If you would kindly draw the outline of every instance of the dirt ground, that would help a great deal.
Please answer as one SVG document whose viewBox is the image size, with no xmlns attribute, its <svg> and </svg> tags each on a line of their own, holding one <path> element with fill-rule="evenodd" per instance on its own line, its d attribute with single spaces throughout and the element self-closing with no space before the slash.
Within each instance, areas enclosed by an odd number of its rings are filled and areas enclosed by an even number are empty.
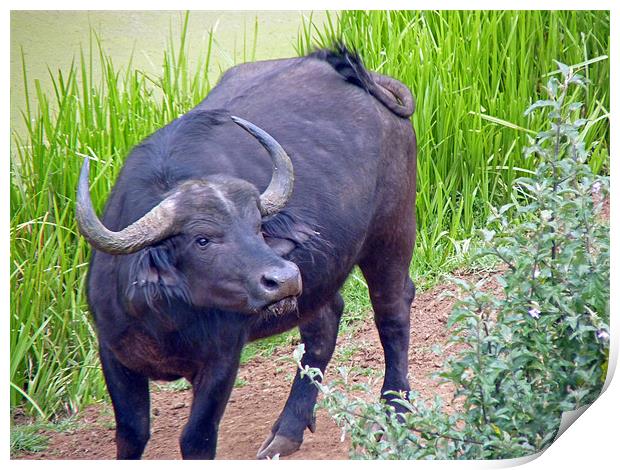
<svg viewBox="0 0 620 470">
<path fill-rule="evenodd" d="M 280 348 L 270 357 L 255 357 L 240 368 L 237 381 L 220 427 L 217 459 L 253 459 L 286 401 L 295 367 L 289 361 L 295 345 Z M 442 358 L 431 350 L 434 344 L 443 345 L 447 339 L 446 323 L 454 299 L 441 295 L 447 292 L 455 292 L 454 286 L 445 284 L 417 295 L 411 313 L 410 381 L 412 389 L 418 391 L 423 398 L 432 399 L 439 394 L 445 402 L 450 402 L 453 392 L 449 384 L 440 384 L 432 375 L 442 366 L 444 358 L 454 352 L 442 347 Z M 79 426 L 68 432 L 41 431 L 49 437 L 48 450 L 30 454 L 26 453 L 13 457 L 20 459 L 115 459 L 114 423 L 110 405 L 96 405 L 85 409 L 78 417 Z M 187 419 L 191 402 L 191 390 L 175 391 L 155 386 L 151 394 L 152 422 L 152 435 L 143 458 L 148 459 L 180 459 L 178 440 L 183 426 Z M 360 374 L 360 380 L 373 380 L 373 389 L 378 393 L 383 372 L 383 355 L 378 336 L 369 311 L 364 322 L 350 335 L 340 335 L 335 354 L 326 376 L 327 380 L 334 377 L 336 366 L 354 367 Z M 317 412 L 317 431 L 313 434 L 307 431 L 300 451 L 284 459 L 348 459 L 348 439 L 341 441 L 341 432 L 323 409 Z M 491 279 L 488 285 L 494 292 L 499 290 L 497 283 Z"/>
</svg>

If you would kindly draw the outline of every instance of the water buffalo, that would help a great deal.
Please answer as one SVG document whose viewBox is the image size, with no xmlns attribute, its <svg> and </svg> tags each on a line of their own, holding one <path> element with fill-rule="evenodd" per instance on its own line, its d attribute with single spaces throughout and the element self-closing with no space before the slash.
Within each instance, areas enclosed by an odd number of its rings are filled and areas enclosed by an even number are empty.
<svg viewBox="0 0 620 470">
<path fill-rule="evenodd" d="M 140 458 L 149 437 L 149 380 L 174 380 L 184 376 L 194 386 L 191 413 L 179 439 L 183 458 L 215 458 L 219 424 L 234 383 L 243 345 L 298 326 L 306 351 L 303 363 L 324 370 L 332 355 L 344 304 L 338 292 L 353 267 L 359 265 L 367 282 L 385 358 L 385 374 L 382 392 L 410 390 L 407 377 L 410 309 L 416 290 L 408 274 L 415 236 L 416 138 L 409 119 L 413 111 L 413 97 L 401 82 L 365 69 L 357 55 L 341 46 L 314 52 L 304 57 L 243 64 L 228 70 L 207 97 L 196 107 L 148 137 L 131 151 L 110 195 L 100 222 L 90 201 L 88 159 L 84 162 L 78 188 L 76 215 L 81 232 L 94 248 L 87 283 L 89 304 L 96 323 L 101 364 L 115 413 L 117 458 Z M 287 403 L 257 455 L 262 458 L 291 454 L 300 447 L 306 427 L 314 432 L 315 387 L 297 373 Z"/>
</svg>

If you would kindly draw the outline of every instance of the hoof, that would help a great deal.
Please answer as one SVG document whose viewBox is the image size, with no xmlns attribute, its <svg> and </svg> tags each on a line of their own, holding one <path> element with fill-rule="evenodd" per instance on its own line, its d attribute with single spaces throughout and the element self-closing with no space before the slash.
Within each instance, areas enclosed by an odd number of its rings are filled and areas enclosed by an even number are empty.
<svg viewBox="0 0 620 470">
<path fill-rule="evenodd" d="M 297 442 L 280 435 L 275 435 L 272 433 L 264 442 L 257 454 L 257 459 L 272 459 L 277 456 L 287 456 L 297 451 L 303 442 Z"/>
</svg>

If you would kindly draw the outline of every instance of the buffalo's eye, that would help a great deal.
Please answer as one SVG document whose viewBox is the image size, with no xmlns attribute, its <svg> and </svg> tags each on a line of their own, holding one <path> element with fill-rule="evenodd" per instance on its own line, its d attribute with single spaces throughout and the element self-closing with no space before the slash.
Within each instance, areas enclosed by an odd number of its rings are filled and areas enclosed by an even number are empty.
<svg viewBox="0 0 620 470">
<path fill-rule="evenodd" d="M 197 237 L 195 241 L 198 246 L 202 248 L 206 247 L 208 245 L 209 241 L 206 237 L 200 236 L 198 237 Z"/>
</svg>

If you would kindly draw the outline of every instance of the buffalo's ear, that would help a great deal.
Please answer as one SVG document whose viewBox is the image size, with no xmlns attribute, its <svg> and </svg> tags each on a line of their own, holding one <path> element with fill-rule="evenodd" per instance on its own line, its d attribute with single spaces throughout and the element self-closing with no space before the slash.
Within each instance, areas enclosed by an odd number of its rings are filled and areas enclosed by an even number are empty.
<svg viewBox="0 0 620 470">
<path fill-rule="evenodd" d="M 190 303 L 190 298 L 186 280 L 182 273 L 176 268 L 170 247 L 164 244 L 140 250 L 132 261 L 129 271 L 129 285 L 126 292 L 127 298 L 135 313 L 141 313 L 147 307 L 152 310 L 161 310 L 161 302 L 164 301 L 169 304 L 174 298 Z"/>
<path fill-rule="evenodd" d="M 265 236 L 265 242 L 278 256 L 283 257 L 287 256 L 296 246 L 295 242 L 288 239 L 277 238 Z"/>
<path fill-rule="evenodd" d="M 262 230 L 266 243 L 280 256 L 284 257 L 290 254 L 296 248 L 302 246 L 317 245 L 321 238 L 320 233 L 304 222 L 300 221 L 293 215 L 284 210 L 279 213 L 275 216 L 263 221 Z"/>
</svg>

